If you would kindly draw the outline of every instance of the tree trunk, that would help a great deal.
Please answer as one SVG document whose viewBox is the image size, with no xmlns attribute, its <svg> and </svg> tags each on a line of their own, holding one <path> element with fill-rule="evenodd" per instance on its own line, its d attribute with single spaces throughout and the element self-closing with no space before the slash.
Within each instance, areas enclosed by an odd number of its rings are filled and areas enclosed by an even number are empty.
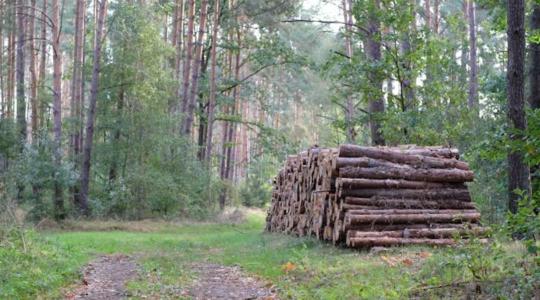
<svg viewBox="0 0 540 300">
<path fill-rule="evenodd" d="M 177 35 L 176 43 L 174 46 L 176 50 L 175 61 L 174 65 L 175 71 L 175 78 L 179 85 L 175 85 L 175 91 L 176 99 L 180 99 L 180 72 L 182 57 L 182 47 L 184 28 L 183 30 L 184 7 L 184 0 L 177 0 L 176 4 L 178 9 L 177 22 L 177 32 L 176 37 Z M 173 103 L 174 107 L 173 111 L 178 112 L 178 105 Z"/>
<path fill-rule="evenodd" d="M 76 169 L 80 169 L 80 158 L 82 134 L 82 117 L 81 119 L 84 94 L 83 71 L 85 21 L 86 0 L 77 0 L 75 20 L 75 39 L 73 59 L 73 72 L 71 86 L 71 116 L 75 124 L 74 128 L 71 128 L 70 144 L 75 167 Z M 72 195 L 73 203 L 80 203 L 80 186 L 77 183 L 72 189 Z"/>
<path fill-rule="evenodd" d="M 45 89 L 46 64 L 47 60 L 47 28 L 48 24 L 45 22 L 40 22 L 41 33 L 40 35 L 41 45 L 40 43 L 41 48 L 40 52 L 41 52 L 40 58 L 39 73 L 39 83 L 40 91 L 44 91 Z M 39 120 L 38 123 L 43 127 L 45 124 L 45 116 L 43 104 L 42 105 L 40 100 L 40 105 L 38 109 Z M 43 0 L 42 11 L 47 13 L 48 7 L 48 0 Z M 39 95 L 41 100 L 44 96 Z"/>
<path fill-rule="evenodd" d="M 60 170 L 62 163 L 62 78 L 62 55 L 60 46 L 61 32 L 60 7 L 59 0 L 52 0 L 52 20 L 53 24 L 52 29 L 53 67 L 53 91 L 54 95 L 53 100 L 53 113 L 54 149 L 54 157 L 55 167 Z M 65 217 L 62 182 L 60 183 L 59 172 L 55 172 L 55 186 L 54 191 L 55 215 L 57 219 L 62 219 Z"/>
<path fill-rule="evenodd" d="M 13 98 L 15 75 L 14 76 L 15 70 L 15 30 L 9 30 L 8 41 L 8 63 L 7 70 L 8 68 L 7 83 L 7 93 L 6 118 L 13 118 L 13 104 L 14 100 Z M 15 17 L 15 8 L 11 7 L 9 12 Z M 13 16 L 10 20 L 10 25 L 13 29 L 15 25 L 14 23 Z"/>
<path fill-rule="evenodd" d="M 217 44 L 219 29 L 221 9 L 220 5 L 222 0 L 216 0 L 215 3 L 213 21 L 213 29 L 211 45 L 211 62 L 210 87 L 209 100 L 208 111 L 207 130 L 206 145 L 205 156 L 205 160 L 208 166 L 211 167 L 212 147 L 213 127 L 216 103 L 217 93 L 216 71 L 217 63 Z"/>
<path fill-rule="evenodd" d="M 345 196 L 365 198 L 373 197 L 376 199 L 408 199 L 406 198 L 421 200 L 434 200 L 445 199 L 465 201 L 471 202 L 471 199 L 468 191 L 465 187 L 460 189 L 436 189 L 432 190 L 404 189 L 365 189 L 348 191 Z"/>
<path fill-rule="evenodd" d="M 424 10 L 425 24 L 427 28 L 431 28 L 431 9 L 430 0 L 424 0 Z"/>
<path fill-rule="evenodd" d="M 186 56 L 184 64 L 183 76 L 182 99 L 182 103 L 181 110 L 182 114 L 186 113 L 189 102 L 189 93 L 191 69 L 193 52 L 193 46 L 195 14 L 195 0 L 188 0 L 188 30 L 185 43 L 186 43 L 185 48 Z M 180 133 L 183 134 L 185 121 L 183 120 L 182 125 L 180 129 Z M 183 117 L 185 120 L 185 115 Z"/>
<path fill-rule="evenodd" d="M 80 153 L 79 144 L 80 135 L 79 124 L 80 120 L 79 119 L 83 94 L 82 85 L 84 37 L 84 33 L 85 23 L 84 25 L 85 16 L 86 0 L 77 0 L 75 16 L 75 33 L 74 42 L 73 65 L 73 69 L 71 85 L 71 118 L 75 120 L 75 126 L 71 129 L 70 144 L 72 153 L 75 160 Z"/>
<path fill-rule="evenodd" d="M 468 3 L 469 30 L 469 56 L 469 82 L 468 105 L 469 109 L 478 110 L 478 72 L 477 53 L 477 49 L 476 42 L 477 44 L 476 31 L 476 14 L 474 0 L 469 0 Z"/>
<path fill-rule="evenodd" d="M 404 32 L 400 46 L 401 53 L 403 57 L 403 72 L 401 86 L 401 91 L 402 95 L 405 99 L 405 104 L 402 108 L 403 113 L 404 112 L 410 109 L 415 105 L 414 100 L 415 96 L 413 86 L 416 80 L 412 75 L 412 60 L 410 57 L 412 49 L 410 36 L 412 31 L 416 30 L 415 17 L 415 1 L 409 3 L 409 11 L 413 16 L 411 24 L 408 26 L 408 30 Z M 407 131 L 405 127 L 404 132 L 405 134 Z"/>
<path fill-rule="evenodd" d="M 402 209 L 419 209 L 424 208 L 428 209 L 430 208 L 434 209 L 438 208 L 443 209 L 474 209 L 475 207 L 474 203 L 465 201 L 446 199 L 442 199 L 425 200 L 392 198 L 384 199 L 357 198 L 353 197 L 346 197 L 342 205 L 344 209 L 355 209 L 355 207 L 362 206 L 380 207 Z"/>
<path fill-rule="evenodd" d="M 524 89 L 525 37 L 525 0 L 508 1 L 507 7 L 508 11 L 507 19 L 508 21 L 508 55 L 507 78 L 508 104 L 508 113 L 510 136 L 511 141 L 515 143 L 523 139 L 523 132 L 527 126 L 524 108 Z M 529 168 L 525 162 L 524 155 L 522 151 L 515 149 L 510 149 L 508 155 L 508 183 L 509 201 L 508 206 L 511 213 L 517 212 L 518 204 L 520 197 L 514 190 L 521 190 L 527 195 L 531 194 L 530 187 Z"/>
<path fill-rule="evenodd" d="M 433 32 L 436 34 L 440 33 L 439 32 L 440 19 L 439 12 L 440 4 L 440 0 L 435 0 L 434 3 L 433 22 Z"/>
<path fill-rule="evenodd" d="M 201 3 L 199 20 L 200 20 L 197 44 L 195 48 L 195 56 L 193 62 L 193 70 L 191 82 L 191 90 L 188 97 L 188 102 L 186 114 L 183 129 L 183 133 L 186 137 L 190 137 L 194 118 L 194 113 L 196 105 L 196 100 L 198 93 L 198 86 L 203 56 L 203 44 L 206 27 L 207 12 L 208 0 L 202 0 Z"/>
<path fill-rule="evenodd" d="M 468 38 L 462 38 L 461 56 L 460 59 L 461 60 L 460 64 L 462 71 L 460 79 L 463 84 L 467 84 L 468 77 L 467 75 L 468 57 L 469 53 Z M 464 30 L 463 37 L 468 36 L 468 30 L 468 20 L 469 22 L 468 11 L 469 6 L 468 4 L 468 0 L 463 0 L 463 5 L 462 9 L 464 20 Z"/>
<path fill-rule="evenodd" d="M 101 0 L 99 7 L 98 19 L 96 31 L 96 42 L 93 52 L 93 63 L 91 89 L 90 93 L 89 106 L 87 116 L 86 131 L 86 135 L 83 152 L 83 161 L 82 161 L 80 201 L 77 205 L 79 210 L 85 215 L 90 215 L 90 210 L 88 204 L 88 196 L 90 176 L 91 160 L 91 155 L 93 144 L 93 138 L 96 108 L 99 89 L 99 81 L 101 65 L 102 44 L 103 34 L 107 8 L 107 0 Z"/>
<path fill-rule="evenodd" d="M 382 96 L 382 88 L 383 82 L 378 70 L 370 72 L 368 77 L 370 84 L 370 90 L 368 95 L 369 99 L 370 127 L 372 143 L 374 145 L 384 145 L 385 143 L 384 137 L 381 131 L 381 123 L 380 119 L 385 110 L 384 103 Z M 380 8 L 380 4 L 379 0 L 373 0 L 375 11 L 370 12 L 368 24 L 368 34 L 366 44 L 366 52 L 368 59 L 373 63 L 378 63 L 381 59 L 381 44 L 378 38 L 380 31 L 380 22 L 377 16 L 378 11 Z"/>
<path fill-rule="evenodd" d="M 449 182 L 453 183 L 468 182 L 472 181 L 474 179 L 474 175 L 472 171 L 456 169 L 424 169 L 402 168 L 377 167 L 371 168 L 345 167 L 340 169 L 339 172 L 340 177 L 347 178 L 360 178 L 367 179 L 365 178 L 378 179 L 401 179 L 415 181 L 440 182 Z"/>
<path fill-rule="evenodd" d="M 346 98 L 345 112 L 346 140 L 347 143 L 354 143 L 356 138 L 356 134 L 354 126 L 355 110 L 354 103 L 352 97 L 352 93 L 347 91 L 345 96 Z M 345 24 L 345 45 L 346 55 L 348 56 L 349 64 L 352 64 L 352 59 L 353 53 L 351 37 L 352 33 L 352 26 L 350 18 L 352 7 L 348 7 L 349 0 L 342 0 L 344 22 Z"/>
<path fill-rule="evenodd" d="M 36 70 L 36 57 L 34 35 L 35 37 L 35 28 L 36 6 L 36 0 L 31 0 L 31 10 L 29 15 L 28 30 L 29 30 L 27 39 L 28 39 L 29 62 L 30 82 L 30 93 L 31 115 L 32 142 L 36 144 L 37 135 L 38 131 L 38 101 L 37 96 L 38 80 Z"/>
<path fill-rule="evenodd" d="M 4 11 L 5 7 L 3 1 L 0 1 L 0 17 L 2 18 L 0 21 L 0 65 L 2 68 L 0 71 L 0 103 L 1 107 L 0 112 L 0 116 L 2 119 L 5 118 L 6 96 L 5 92 L 4 79 L 4 30 L 5 26 L 4 23 L 5 17 L 4 19 L 5 13 Z"/>
<path fill-rule="evenodd" d="M 120 87 L 120 90 L 118 96 L 116 111 L 116 118 L 117 118 L 115 126 L 112 144 L 113 154 L 113 159 L 109 171 L 109 184 L 111 187 L 114 183 L 117 177 L 118 162 L 120 158 L 118 154 L 121 135 L 121 130 L 123 111 L 125 99 L 125 91 L 123 87 Z"/>
<path fill-rule="evenodd" d="M 17 35 L 16 58 L 16 86 L 17 108 L 17 123 L 19 135 L 18 140 L 19 150 L 22 154 L 27 137 L 26 110 L 25 81 L 25 41 L 26 37 L 25 34 L 26 20 L 25 16 L 26 14 L 25 7 L 26 5 L 25 0 L 18 0 L 16 3 L 17 7 L 16 10 L 17 14 L 16 18 L 17 20 L 16 29 Z"/>
</svg>

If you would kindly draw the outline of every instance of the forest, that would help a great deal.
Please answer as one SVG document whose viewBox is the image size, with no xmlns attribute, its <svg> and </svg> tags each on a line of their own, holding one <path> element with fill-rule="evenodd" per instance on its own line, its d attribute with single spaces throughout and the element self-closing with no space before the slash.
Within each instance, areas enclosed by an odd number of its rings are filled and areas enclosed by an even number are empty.
<svg viewBox="0 0 540 300">
<path fill-rule="evenodd" d="M 540 1 L 534 0 L 22 0 L 0 0 L 0 298 L 5 299 L 432 299 L 540 299 Z M 266 232 L 281 169 L 293 155 L 318 148 L 346 149 L 343 144 L 380 147 L 442 147 L 460 152 L 451 157 L 467 164 L 467 173 L 455 181 L 467 188 L 476 223 L 481 224 L 488 238 L 447 239 L 448 247 L 412 246 L 349 250 L 309 237 Z M 431 173 L 423 173 L 419 181 L 434 181 Z M 359 180 L 341 180 L 339 184 L 358 184 Z M 429 185 L 446 188 L 446 182 Z"/>
</svg>

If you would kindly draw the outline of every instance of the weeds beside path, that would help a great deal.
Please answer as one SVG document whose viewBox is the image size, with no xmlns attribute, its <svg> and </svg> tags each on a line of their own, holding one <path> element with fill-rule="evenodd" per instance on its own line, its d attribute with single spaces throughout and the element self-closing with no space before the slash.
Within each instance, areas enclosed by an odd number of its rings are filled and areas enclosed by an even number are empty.
<svg viewBox="0 0 540 300">
<path fill-rule="evenodd" d="M 0 246 L 0 267 L 9 271 L 0 275 L 0 299 L 35 299 L 38 294 L 43 299 L 56 299 L 77 288 L 67 288 L 81 281 L 80 275 L 85 265 L 103 256 L 121 254 L 134 259 L 139 276 L 128 278 L 124 292 L 131 299 L 191 299 L 200 295 L 197 290 L 211 289 L 226 281 L 220 276 L 213 278 L 208 276 L 215 273 L 234 275 L 229 285 L 262 298 L 276 294 L 281 299 L 401 299 L 428 292 L 425 298 L 440 298 L 443 294 L 448 298 L 464 298 L 467 289 L 459 290 L 461 286 L 442 291 L 425 287 L 450 286 L 456 282 L 476 282 L 480 284 L 505 281 L 511 271 L 515 273 L 512 278 L 530 278 L 528 274 L 517 273 L 516 261 L 522 261 L 523 246 L 511 247 L 510 243 L 496 252 L 492 246 L 479 245 L 465 248 L 425 248 L 411 247 L 372 252 L 342 249 L 308 238 L 298 238 L 284 235 L 263 233 L 264 214 L 251 212 L 242 223 L 218 223 L 178 224 L 159 222 L 143 222 L 128 224 L 88 223 L 74 231 L 44 231 L 45 242 L 26 242 L 27 252 L 23 255 L 15 250 L 3 251 Z M 507 292 L 496 285 L 481 288 L 490 293 Z M 479 279 L 473 277 L 472 271 L 487 275 Z M 231 292 L 227 287 L 222 293 Z M 509 296 L 516 291 L 508 291 Z"/>
</svg>

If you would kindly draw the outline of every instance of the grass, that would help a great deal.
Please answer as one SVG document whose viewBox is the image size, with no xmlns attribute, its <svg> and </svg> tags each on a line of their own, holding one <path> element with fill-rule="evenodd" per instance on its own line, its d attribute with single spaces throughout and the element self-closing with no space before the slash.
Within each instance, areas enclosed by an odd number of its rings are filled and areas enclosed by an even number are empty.
<svg viewBox="0 0 540 300">
<path fill-rule="evenodd" d="M 33 299 L 37 295 L 47 299 L 58 298 L 63 288 L 78 280 L 78 270 L 91 259 L 100 254 L 121 253 L 134 255 L 142 267 L 142 277 L 128 285 L 133 298 L 176 299 L 197 275 L 190 269 L 194 262 L 208 261 L 226 265 L 239 265 L 247 272 L 277 287 L 282 298 L 303 299 L 397 299 L 411 297 L 416 289 L 472 279 L 469 265 L 487 274 L 506 266 L 491 263 L 488 252 L 484 261 L 472 256 L 480 255 L 483 248 L 469 257 L 455 249 L 413 248 L 398 248 L 378 254 L 360 251 L 336 248 L 309 238 L 298 238 L 277 234 L 262 233 L 264 214 L 251 212 L 242 224 L 179 224 L 160 222 L 137 222 L 132 224 L 100 223 L 79 224 L 76 231 L 50 231 L 45 234 L 44 244 L 57 253 L 44 261 L 39 254 L 33 254 L 37 263 L 38 272 L 32 275 L 22 272 L 18 278 L 13 274 L 0 283 L 10 287 L 4 290 L 0 285 L 0 298 Z M 37 279 L 52 278 L 30 288 L 17 285 L 21 278 L 26 282 Z M 462 258 L 461 264 L 450 264 L 458 257 Z M 521 250 L 511 249 L 517 255 Z M 92 231 L 97 228 L 101 231 Z"/>
</svg>

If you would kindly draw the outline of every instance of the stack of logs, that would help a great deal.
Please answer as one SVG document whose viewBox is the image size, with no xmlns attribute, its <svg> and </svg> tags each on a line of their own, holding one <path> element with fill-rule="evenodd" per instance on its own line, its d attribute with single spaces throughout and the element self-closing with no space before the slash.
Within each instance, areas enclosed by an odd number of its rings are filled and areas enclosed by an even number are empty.
<svg viewBox="0 0 540 300">
<path fill-rule="evenodd" d="M 472 202 L 465 182 L 473 181 L 474 176 L 467 163 L 460 161 L 458 151 L 450 148 L 405 146 L 399 147 L 365 147 L 353 145 L 342 145 L 338 148 L 312 148 L 297 155 L 288 157 L 284 167 L 275 179 L 271 206 L 268 213 L 266 231 L 292 233 L 302 236 L 313 235 L 319 239 L 354 247 L 388 246 L 412 244 L 447 245 L 455 243 L 455 238 L 483 234 L 483 229 L 479 226 L 480 215 Z"/>
</svg>

